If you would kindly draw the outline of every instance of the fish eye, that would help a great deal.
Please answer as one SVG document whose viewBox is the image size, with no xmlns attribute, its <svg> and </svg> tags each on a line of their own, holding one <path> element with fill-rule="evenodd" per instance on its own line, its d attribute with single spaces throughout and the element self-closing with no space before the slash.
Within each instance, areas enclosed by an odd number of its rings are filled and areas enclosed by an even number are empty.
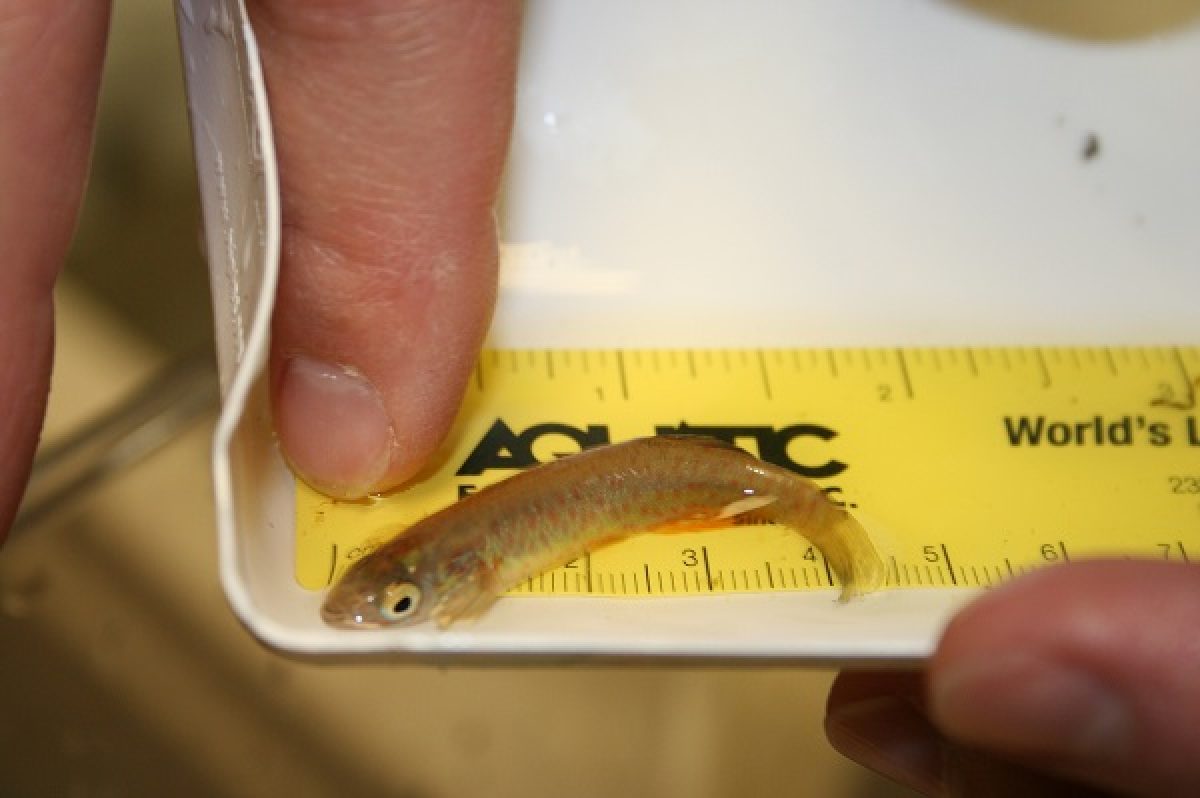
<svg viewBox="0 0 1200 798">
<path fill-rule="evenodd" d="M 390 585 L 384 590 L 379 603 L 379 612 L 384 619 L 390 621 L 401 621 L 412 615 L 418 608 L 420 602 L 421 590 L 415 585 L 408 582 L 398 582 Z"/>
</svg>

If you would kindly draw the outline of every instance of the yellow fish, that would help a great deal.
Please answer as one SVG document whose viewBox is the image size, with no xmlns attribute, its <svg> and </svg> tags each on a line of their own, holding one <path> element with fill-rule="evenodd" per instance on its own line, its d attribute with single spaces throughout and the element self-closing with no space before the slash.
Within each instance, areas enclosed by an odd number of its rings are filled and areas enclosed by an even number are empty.
<svg viewBox="0 0 1200 798">
<path fill-rule="evenodd" d="M 820 550 L 843 585 L 842 600 L 880 588 L 884 578 L 884 565 L 864 529 L 845 510 L 831 503 L 815 483 L 790 471 L 762 461 L 729 443 L 701 436 L 658 436 L 595 448 L 539 466 L 470 495 L 419 522 L 354 564 L 326 597 L 321 614 L 330 625 L 352 628 L 410 625 L 433 618 L 440 626 L 482 614 L 500 595 L 531 576 L 569 562 L 598 547 L 642 532 L 713 528 L 738 523 L 776 523 L 798 531 Z"/>
</svg>

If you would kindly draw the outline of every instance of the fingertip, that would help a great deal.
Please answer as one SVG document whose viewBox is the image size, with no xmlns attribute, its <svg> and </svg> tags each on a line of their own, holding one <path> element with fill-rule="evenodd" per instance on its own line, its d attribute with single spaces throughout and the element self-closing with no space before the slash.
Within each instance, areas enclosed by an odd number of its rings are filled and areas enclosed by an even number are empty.
<svg viewBox="0 0 1200 798">
<path fill-rule="evenodd" d="M 1176 794 L 1180 788 L 1200 786 L 1200 744 L 1182 731 L 1200 709 L 1200 687 L 1192 677 L 1200 666 L 1200 647 L 1193 636 L 1181 634 L 1200 612 L 1200 572 L 1195 567 L 1151 562 L 1096 561 L 1051 568 L 994 590 L 964 610 L 948 627 L 929 669 L 929 704 L 932 720 L 957 742 L 999 752 L 1108 789 Z"/>
<path fill-rule="evenodd" d="M 303 355 L 293 355 L 283 363 L 277 391 L 276 427 L 285 457 L 299 477 L 318 490 L 337 498 L 357 498 L 380 488 L 388 477 L 395 441 L 395 432 L 378 389 L 358 371 L 350 367 L 321 362 Z"/>
<path fill-rule="evenodd" d="M 511 125 L 520 3 L 455 3 L 306 0 L 302 3 L 260 0 L 249 6 L 261 44 L 277 137 L 283 205 L 283 253 L 272 332 L 272 383 L 276 425 L 284 455 L 303 479 L 324 492 L 347 498 L 389 489 L 417 474 L 438 447 L 453 422 L 490 319 L 496 288 L 497 237 L 493 210 Z"/>
<path fill-rule="evenodd" d="M 942 794 L 944 784 L 944 748 L 941 736 L 925 716 L 913 702 L 899 695 L 880 694 L 834 705 L 825 720 L 825 733 L 832 747 L 844 756 L 892 780 L 928 794 Z"/>
</svg>

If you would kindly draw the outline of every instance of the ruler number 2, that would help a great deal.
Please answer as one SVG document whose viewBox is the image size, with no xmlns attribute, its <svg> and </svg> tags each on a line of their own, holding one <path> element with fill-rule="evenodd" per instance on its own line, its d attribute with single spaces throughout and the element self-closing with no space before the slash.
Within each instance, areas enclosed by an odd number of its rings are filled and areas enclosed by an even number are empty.
<svg viewBox="0 0 1200 798">
<path fill-rule="evenodd" d="M 891 384 L 881 383 L 877 387 L 877 393 L 879 400 L 884 402 L 891 401 L 893 392 Z"/>
</svg>

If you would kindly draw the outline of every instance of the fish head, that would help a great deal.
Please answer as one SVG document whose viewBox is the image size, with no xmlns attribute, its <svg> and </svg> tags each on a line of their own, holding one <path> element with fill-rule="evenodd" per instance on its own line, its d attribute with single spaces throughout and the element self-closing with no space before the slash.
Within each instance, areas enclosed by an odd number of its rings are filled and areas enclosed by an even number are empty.
<svg viewBox="0 0 1200 798">
<path fill-rule="evenodd" d="M 321 611 L 323 619 L 332 626 L 347 628 L 373 628 L 414 625 L 430 618 L 435 605 L 436 588 L 435 569 L 428 567 L 420 551 L 399 552 L 391 551 L 377 551 L 355 562 L 340 581 L 333 586 L 325 598 Z"/>
<path fill-rule="evenodd" d="M 407 550 L 402 539 L 389 546 L 375 551 L 355 563 L 327 595 L 322 607 L 322 616 L 329 625 L 344 628 L 374 628 L 415 625 L 433 618 L 442 628 L 457 619 L 477 616 L 495 600 L 494 588 L 485 563 L 476 550 L 445 551 L 443 547 L 415 547 Z"/>
</svg>

